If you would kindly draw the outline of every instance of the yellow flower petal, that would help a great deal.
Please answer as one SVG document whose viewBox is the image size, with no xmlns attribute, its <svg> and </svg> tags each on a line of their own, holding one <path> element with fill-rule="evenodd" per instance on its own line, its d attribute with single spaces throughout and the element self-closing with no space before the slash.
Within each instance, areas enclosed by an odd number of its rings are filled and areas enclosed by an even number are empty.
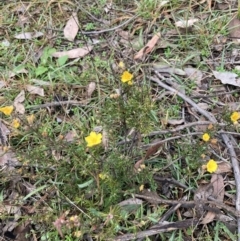
<svg viewBox="0 0 240 241">
<path fill-rule="evenodd" d="M 217 162 L 212 159 L 210 159 L 207 164 L 206 167 L 207 167 L 207 171 L 211 173 L 215 172 L 216 171 L 218 167 Z"/>
<path fill-rule="evenodd" d="M 123 61 L 120 61 L 118 65 L 120 67 L 118 68 L 125 69 L 125 65 Z"/>
<path fill-rule="evenodd" d="M 19 119 L 14 119 L 12 122 L 12 126 L 17 129 L 18 128 L 20 127 L 20 123 Z"/>
<path fill-rule="evenodd" d="M 27 121 L 29 125 L 33 125 L 33 123 L 35 119 L 35 116 L 36 115 L 32 114 L 26 117 L 27 119 Z"/>
<path fill-rule="evenodd" d="M 100 173 L 99 176 L 100 179 L 103 180 L 107 179 L 108 177 L 108 175 L 104 173 Z"/>
<path fill-rule="evenodd" d="M 123 83 L 130 82 L 130 85 L 133 83 L 131 82 L 133 78 L 133 76 L 130 72 L 126 71 L 124 71 L 121 77 L 121 80 Z"/>
<path fill-rule="evenodd" d="M 231 120 L 233 123 L 237 122 L 240 118 L 240 113 L 238 112 L 233 112 L 231 116 L 230 115 Z"/>
<path fill-rule="evenodd" d="M 14 108 L 12 107 L 14 106 L 4 106 L 6 107 L 1 107 L 0 110 L 0 112 L 4 113 L 6 115 L 11 115 L 12 112 Z"/>
<path fill-rule="evenodd" d="M 85 137 L 85 141 L 87 142 L 87 147 L 92 147 L 101 143 L 102 141 L 102 135 L 101 133 L 91 132 L 89 136 Z"/>
<path fill-rule="evenodd" d="M 127 85 L 133 85 L 133 82 L 131 81 L 126 82 L 129 84 Z"/>
<path fill-rule="evenodd" d="M 210 135 L 208 133 L 204 133 L 202 136 L 203 141 L 208 142 L 210 139 Z"/>
<path fill-rule="evenodd" d="M 143 191 L 144 187 L 143 183 L 139 188 L 139 191 Z"/>
</svg>

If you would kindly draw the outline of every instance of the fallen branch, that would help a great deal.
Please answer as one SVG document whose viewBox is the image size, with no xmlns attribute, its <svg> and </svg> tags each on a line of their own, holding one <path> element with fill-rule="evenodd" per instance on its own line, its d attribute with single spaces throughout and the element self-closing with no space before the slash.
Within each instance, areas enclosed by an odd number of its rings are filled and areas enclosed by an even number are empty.
<svg viewBox="0 0 240 241">
<path fill-rule="evenodd" d="M 224 142 L 227 147 L 230 154 L 232 164 L 234 172 L 236 187 L 236 209 L 239 213 L 240 211 L 240 175 L 239 164 L 237 158 L 236 153 L 233 146 L 231 141 L 228 135 L 226 134 L 222 134 L 222 137 Z M 240 219 L 239 217 L 237 221 L 238 227 L 238 234 L 240 234 Z M 240 240 L 240 237 L 238 237 L 238 240 Z"/>
<path fill-rule="evenodd" d="M 163 232 L 167 232 L 179 229 L 187 229 L 187 228 L 196 226 L 199 222 L 199 220 L 197 219 L 186 219 L 188 220 L 179 221 L 172 223 L 166 224 L 156 228 L 147 230 L 146 231 L 142 231 L 135 234 L 127 234 L 116 237 L 113 239 L 109 239 L 107 240 L 123 241 L 134 240 L 139 238 L 143 238 L 155 235 Z"/>
</svg>

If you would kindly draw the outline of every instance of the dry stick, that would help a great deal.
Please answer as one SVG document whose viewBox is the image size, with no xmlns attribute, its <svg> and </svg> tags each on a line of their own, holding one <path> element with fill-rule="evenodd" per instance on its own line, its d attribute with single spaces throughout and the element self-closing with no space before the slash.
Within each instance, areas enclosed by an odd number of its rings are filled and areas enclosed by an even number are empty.
<svg viewBox="0 0 240 241">
<path fill-rule="evenodd" d="M 171 137 L 158 141 L 157 141 L 153 143 L 147 144 L 142 146 L 142 148 L 147 148 L 158 145 L 158 144 L 162 144 L 167 142 L 170 141 L 178 139 L 185 137 L 196 135 L 200 135 L 203 133 L 201 132 L 194 132 L 192 133 L 184 134 L 176 136 Z"/>
<path fill-rule="evenodd" d="M 66 101 L 59 101 L 51 102 L 43 104 L 35 105 L 26 107 L 26 109 L 38 109 L 50 107 L 65 105 L 71 105 L 86 106 L 86 100 L 85 102 L 83 101 L 76 101 L 72 100 L 68 100 Z"/>
<path fill-rule="evenodd" d="M 236 199 L 236 209 L 239 214 L 240 214 L 240 192 L 239 188 L 240 184 L 240 174 L 239 165 L 235 151 L 231 141 L 228 135 L 224 134 L 222 134 L 222 137 L 227 147 L 230 154 L 231 159 L 233 168 L 234 169 L 234 173 L 236 185 L 237 190 Z M 238 234 L 240 234 L 240 222 L 238 217 Z M 240 240 L 240 237 L 237 239 Z M 237 167 L 239 168 L 236 168 Z"/>
<path fill-rule="evenodd" d="M 230 140 L 229 135 L 222 133 L 222 137 L 229 151 L 232 164 L 234 171 L 234 175 L 236 183 L 236 190 L 237 194 L 236 195 L 236 208 L 238 215 L 240 212 L 240 170 L 235 151 Z M 154 71 L 155 73 L 159 78 L 150 77 L 150 79 L 165 89 L 166 89 L 175 93 L 184 100 L 195 108 L 200 113 L 206 117 L 207 119 L 213 123 L 217 123 L 216 119 L 213 115 L 206 111 L 202 109 L 194 102 L 188 97 L 182 93 L 181 93 L 177 91 L 173 88 L 163 83 L 160 79 L 164 79 L 165 78 L 158 73 L 159 72 Z M 238 216 L 237 220 L 238 226 L 238 241 L 240 241 L 240 219 L 239 215 L 236 216 Z"/>
<path fill-rule="evenodd" d="M 165 134 L 177 132 L 186 128 L 193 127 L 191 126 L 204 125 L 208 125 L 213 123 L 210 121 L 195 121 L 197 122 L 186 123 L 188 124 L 181 125 L 175 128 L 167 130 L 155 131 L 152 132 L 147 135 L 149 137 L 160 134 Z M 225 124 L 220 124 L 220 126 L 225 126 Z"/>
<path fill-rule="evenodd" d="M 159 80 L 164 78 L 159 73 L 155 71 L 156 74 L 160 79 L 154 77 L 150 77 L 150 81 L 151 80 L 155 82 L 160 86 L 176 94 L 192 106 L 200 113 L 206 117 L 207 119 L 213 123 L 217 123 L 217 121 L 213 115 L 199 107 L 197 104 L 188 97 L 182 93 L 178 91 L 177 91 L 173 88 L 163 83 L 163 82 Z"/>
<path fill-rule="evenodd" d="M 140 15 L 138 15 L 131 17 L 131 18 L 124 22 L 119 25 L 116 26 L 108 29 L 105 28 L 105 29 L 97 31 L 81 31 L 81 34 L 86 35 L 95 35 L 104 33 L 114 31 L 121 28 L 125 26 L 137 18 Z M 60 29 L 54 28 L 45 27 L 45 29 L 56 31 L 62 32 L 64 30 Z"/>
<path fill-rule="evenodd" d="M 198 224 L 199 222 L 199 220 L 195 219 L 189 219 L 182 221 L 178 221 L 176 222 L 163 225 L 160 227 L 155 228 L 157 229 L 153 229 L 137 232 L 139 233 L 133 234 L 127 234 L 120 236 L 117 237 L 113 239 L 106 239 L 109 241 L 131 241 L 136 239 L 145 238 L 149 236 L 153 236 L 154 235 L 165 232 L 168 232 L 179 229 L 185 229 L 191 227 L 189 226 L 194 226 Z"/>
<path fill-rule="evenodd" d="M 191 201 L 173 200 L 168 200 L 158 197 L 159 198 L 144 195 L 138 194 L 134 194 L 134 198 L 139 198 L 151 201 L 154 201 L 154 203 L 170 205 L 171 206 L 176 205 L 180 203 L 182 208 L 193 208 L 196 206 L 196 202 L 195 201 Z M 220 207 L 226 211 L 228 213 L 229 213 L 235 217 L 239 218 L 239 215 L 234 208 L 230 207 L 223 203 L 213 198 L 210 199 L 212 200 L 203 200 L 203 206 L 204 210 L 208 210 L 217 213 L 220 211 L 218 210 L 220 209 L 207 206 L 206 204 L 211 204 L 216 205 Z"/>
</svg>

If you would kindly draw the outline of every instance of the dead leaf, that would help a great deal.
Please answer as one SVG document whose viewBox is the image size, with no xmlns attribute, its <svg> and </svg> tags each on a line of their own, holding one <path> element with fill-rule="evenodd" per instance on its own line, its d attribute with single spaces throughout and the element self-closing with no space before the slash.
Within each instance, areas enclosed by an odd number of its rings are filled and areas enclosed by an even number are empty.
<svg viewBox="0 0 240 241">
<path fill-rule="evenodd" d="M 77 134 L 75 130 L 72 130 L 70 131 L 65 135 L 64 140 L 69 143 L 73 142 L 77 136 Z"/>
<path fill-rule="evenodd" d="M 174 125 L 180 125 L 184 123 L 184 119 L 179 119 L 181 120 L 175 119 L 168 119 L 167 122 L 167 124 Z"/>
<path fill-rule="evenodd" d="M 28 16 L 23 15 L 19 15 L 19 18 L 17 23 L 16 24 L 17 26 L 24 27 L 24 25 L 31 22 L 30 19 L 30 17 Z"/>
<path fill-rule="evenodd" d="M 87 87 L 87 97 L 90 98 L 91 98 L 93 92 L 95 91 L 96 87 L 96 83 L 94 82 L 90 82 Z"/>
<path fill-rule="evenodd" d="M 43 88 L 31 85 L 27 85 L 26 87 L 27 91 L 31 94 L 34 94 L 44 97 L 44 89 Z"/>
<path fill-rule="evenodd" d="M 197 202 L 201 201 L 202 200 L 207 200 L 208 197 L 212 195 L 213 191 L 213 189 L 212 185 L 208 183 L 209 184 L 199 185 L 199 186 L 195 192 L 194 197 L 194 201 Z"/>
<path fill-rule="evenodd" d="M 140 167 L 140 165 L 142 165 L 147 159 L 158 151 L 162 145 L 162 143 L 159 143 L 155 144 L 148 148 L 146 153 L 144 157 L 135 163 L 134 168 L 136 172 Z M 156 139 L 156 142 L 160 140 L 158 139 Z"/>
<path fill-rule="evenodd" d="M 130 198 L 128 199 L 123 201 L 117 204 L 121 207 L 129 205 L 139 205 L 143 204 L 143 201 L 141 199 L 135 198 Z"/>
<path fill-rule="evenodd" d="M 193 18 L 192 19 L 184 20 L 177 21 L 175 24 L 176 27 L 183 28 L 187 28 L 193 26 L 193 24 L 199 21 L 199 19 Z"/>
<path fill-rule="evenodd" d="M 224 198 L 224 183 L 223 178 L 222 176 L 217 174 L 213 174 L 211 179 L 211 183 L 213 188 L 213 193 L 210 195 L 219 201 L 222 202 Z M 216 215 L 216 213 L 214 212 L 208 211 L 206 215 L 204 217 L 201 222 L 201 224 L 207 224 L 213 221 Z"/>
<path fill-rule="evenodd" d="M 79 24 L 77 14 L 78 13 L 74 12 L 68 21 L 64 29 L 64 35 L 67 40 L 72 41 L 73 41 L 77 34 L 79 29 Z"/>
<path fill-rule="evenodd" d="M 213 188 L 211 184 L 208 184 L 204 185 L 200 185 L 196 191 L 195 190 L 194 199 L 195 203 L 196 207 L 196 209 L 195 207 L 197 217 L 204 217 L 202 216 L 206 217 L 206 220 L 203 218 L 204 222 L 209 222 L 209 220 L 213 220 L 215 216 L 213 216 L 211 212 L 209 214 L 209 212 L 205 215 L 204 216 L 205 212 L 203 205 L 204 201 L 207 200 L 208 197 L 212 195 L 213 191 Z"/>
<path fill-rule="evenodd" d="M 7 231 L 11 232 L 12 231 L 17 227 L 19 223 L 18 222 L 19 218 L 23 215 L 21 213 L 21 209 L 20 205 L 12 205 L 0 204 L 0 215 L 3 216 L 7 217 L 11 217 L 11 219 L 7 219 L 7 222 L 3 229 L 2 230 L 4 234 Z"/>
<path fill-rule="evenodd" d="M 196 104 L 202 109 L 206 110 L 210 109 L 209 105 L 207 103 L 201 102 Z M 198 109 L 193 108 L 192 109 L 196 111 Z"/>
<path fill-rule="evenodd" d="M 214 212 L 208 211 L 206 215 L 204 217 L 201 222 L 201 224 L 207 224 L 213 221 L 216 215 Z"/>
<path fill-rule="evenodd" d="M 232 167 L 230 163 L 225 161 L 221 161 L 223 162 L 218 162 L 218 167 L 216 171 L 215 172 L 216 174 L 220 174 L 225 173 L 232 172 Z"/>
<path fill-rule="evenodd" d="M 164 63 L 154 63 L 153 66 L 154 70 L 161 73 L 166 73 L 179 75 L 184 76 L 186 75 L 185 71 L 182 70 L 174 67 L 171 67 L 171 66 Z"/>
<path fill-rule="evenodd" d="M 217 200 L 221 202 L 223 202 L 224 196 L 224 181 L 222 175 L 216 174 L 212 174 L 211 182 L 213 187 L 213 191 L 212 196 Z"/>
<path fill-rule="evenodd" d="M 155 34 L 149 42 L 134 56 L 135 61 L 136 59 L 140 59 L 145 55 L 151 52 L 155 46 L 161 36 L 161 35 L 160 31 L 159 33 Z"/>
<path fill-rule="evenodd" d="M 10 131 L 4 123 L 0 120 L 0 142 L 2 146 L 6 146 L 8 139 L 7 137 L 10 133 Z"/>
<path fill-rule="evenodd" d="M 86 47 L 73 49 L 68 51 L 56 52 L 55 52 L 51 55 L 58 58 L 64 56 L 68 56 L 68 58 L 76 58 L 83 57 L 89 53 L 93 48 L 92 46 L 88 46 Z"/>
<path fill-rule="evenodd" d="M 7 171 L 12 170 L 14 169 L 16 165 L 19 165 L 19 162 L 16 157 L 15 153 L 14 153 L 10 150 L 9 150 L 5 152 L 3 151 L 5 150 L 0 149 L 0 164 L 1 170 L 3 170 L 5 166 Z"/>
<path fill-rule="evenodd" d="M 211 183 L 212 190 L 213 190 L 210 196 L 214 198 L 220 202 L 223 202 L 224 196 L 224 181 L 222 175 L 216 174 L 212 174 Z M 204 217 L 201 222 L 201 224 L 205 224 L 209 223 L 213 221 L 216 215 L 216 213 L 214 212 L 208 211 L 206 215 Z"/>
<path fill-rule="evenodd" d="M 203 75 L 201 71 L 195 68 L 189 67 L 188 68 L 184 68 L 184 70 L 189 79 L 193 81 L 197 84 L 198 87 L 201 87 L 201 81 L 203 77 Z"/>
<path fill-rule="evenodd" d="M 16 39 L 28 40 L 32 40 L 31 39 L 40 37 L 44 35 L 42 32 L 34 32 L 36 33 L 32 32 L 26 32 L 24 33 L 25 32 L 18 34 L 14 36 Z"/>
<path fill-rule="evenodd" d="M 216 79 L 219 79 L 223 84 L 227 84 L 240 87 L 240 78 L 236 78 L 239 76 L 237 74 L 230 72 L 223 72 L 213 71 L 213 73 Z"/>
<path fill-rule="evenodd" d="M 23 104 L 21 103 L 24 102 L 25 98 L 25 92 L 26 91 L 22 90 L 15 99 L 13 104 L 16 110 L 19 114 L 24 114 L 25 112 L 25 108 Z"/>
<path fill-rule="evenodd" d="M 14 102 L 17 102 L 22 103 L 25 99 L 25 93 L 23 89 L 17 96 L 14 100 Z"/>
<path fill-rule="evenodd" d="M 108 135 L 106 130 L 103 130 L 102 133 L 102 144 L 106 152 L 107 149 L 108 151 L 109 144 L 109 140 Z"/>
</svg>

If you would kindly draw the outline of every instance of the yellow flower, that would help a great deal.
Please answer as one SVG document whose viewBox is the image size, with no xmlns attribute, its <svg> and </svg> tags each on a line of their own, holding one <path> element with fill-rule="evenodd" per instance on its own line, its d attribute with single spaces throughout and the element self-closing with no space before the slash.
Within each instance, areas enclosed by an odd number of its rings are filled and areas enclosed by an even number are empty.
<svg viewBox="0 0 240 241">
<path fill-rule="evenodd" d="M 140 172 L 144 169 L 146 168 L 145 164 L 141 164 L 139 168 L 138 169 L 137 168 L 138 172 Z"/>
<path fill-rule="evenodd" d="M 124 71 L 121 77 L 121 81 L 124 83 L 126 83 L 126 82 L 130 85 L 132 85 L 132 82 L 133 76 L 130 72 L 126 71 Z"/>
<path fill-rule="evenodd" d="M 231 116 L 230 117 L 232 122 L 235 123 L 240 119 L 240 113 L 238 112 L 233 112 Z"/>
<path fill-rule="evenodd" d="M 125 65 L 123 61 L 120 61 L 118 65 L 120 67 L 118 68 L 125 69 Z"/>
<path fill-rule="evenodd" d="M 139 191 L 143 191 L 144 187 L 143 183 L 139 188 Z"/>
<path fill-rule="evenodd" d="M 102 135 L 101 133 L 97 133 L 93 131 L 92 131 L 89 136 L 85 137 L 85 141 L 87 142 L 87 147 L 92 147 L 101 143 L 102 141 Z"/>
<path fill-rule="evenodd" d="M 80 238 L 82 234 L 82 232 L 80 231 L 75 231 L 74 234 L 75 237 Z"/>
<path fill-rule="evenodd" d="M 210 139 L 210 135 L 208 133 L 204 133 L 202 136 L 203 141 L 208 142 Z"/>
<path fill-rule="evenodd" d="M 14 119 L 12 122 L 12 126 L 17 129 L 18 127 L 19 129 L 20 123 L 19 119 Z"/>
<path fill-rule="evenodd" d="M 6 115 L 11 115 L 11 114 L 13 110 L 13 106 L 4 106 L 6 107 L 2 107 L 0 108 L 0 112 L 4 113 Z"/>
<path fill-rule="evenodd" d="M 206 167 L 208 172 L 212 173 L 216 171 L 218 167 L 218 166 L 217 162 L 212 159 L 210 159 L 207 164 Z"/>
<path fill-rule="evenodd" d="M 110 94 L 110 98 L 115 99 L 119 98 L 120 96 L 120 95 L 116 93 L 117 94 Z"/>
<path fill-rule="evenodd" d="M 107 179 L 108 177 L 108 175 L 104 173 L 100 173 L 99 176 L 100 179 L 103 180 Z"/>
</svg>

